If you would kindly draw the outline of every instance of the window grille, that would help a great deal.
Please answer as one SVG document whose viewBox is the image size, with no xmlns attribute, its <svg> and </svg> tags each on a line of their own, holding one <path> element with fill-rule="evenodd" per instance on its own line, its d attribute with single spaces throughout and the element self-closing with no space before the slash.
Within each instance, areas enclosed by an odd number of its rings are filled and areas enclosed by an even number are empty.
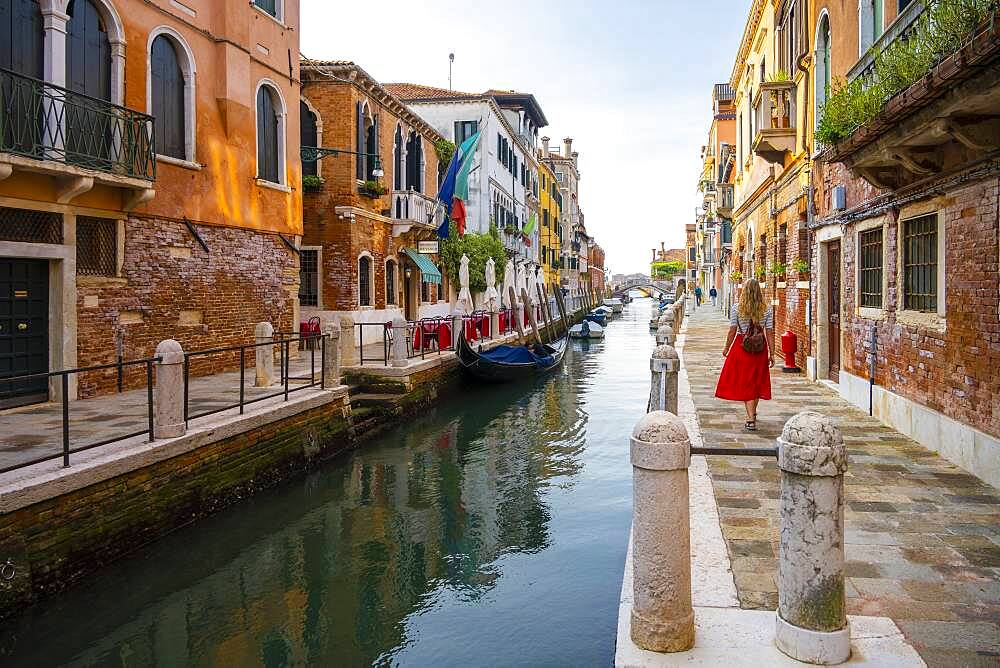
<svg viewBox="0 0 1000 668">
<path fill-rule="evenodd" d="M 113 219 L 97 218 L 78 216 L 76 225 L 77 237 L 76 241 L 77 253 L 76 271 L 78 275 L 113 276 L 117 275 L 117 221 Z"/>
<path fill-rule="evenodd" d="M 386 305 L 396 305 L 396 290 L 395 267 L 395 263 L 391 261 L 387 261 L 385 270 L 386 274 Z"/>
<path fill-rule="evenodd" d="M 371 260 L 367 257 L 361 257 L 358 264 L 359 272 L 359 306 L 372 306 L 371 295 Z"/>
<path fill-rule="evenodd" d="M 937 306 L 937 214 L 931 214 L 904 221 L 903 273 L 904 309 L 925 312 L 936 312 Z"/>
<path fill-rule="evenodd" d="M 883 230 L 879 228 L 864 232 L 859 235 L 859 265 L 860 307 L 882 308 L 883 298 Z"/>
<path fill-rule="evenodd" d="M 35 243 L 62 244 L 63 240 L 62 227 L 62 215 L 57 213 L 5 207 L 0 207 L 0 240 L 7 241 Z"/>
<path fill-rule="evenodd" d="M 302 249 L 299 254 L 300 260 L 300 277 L 299 300 L 301 306 L 318 306 L 318 250 L 314 249 Z"/>
</svg>

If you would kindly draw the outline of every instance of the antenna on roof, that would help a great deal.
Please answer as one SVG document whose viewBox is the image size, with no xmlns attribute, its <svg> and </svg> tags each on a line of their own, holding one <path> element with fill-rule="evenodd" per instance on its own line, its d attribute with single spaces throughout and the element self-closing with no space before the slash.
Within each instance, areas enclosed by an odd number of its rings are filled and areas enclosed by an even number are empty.
<svg viewBox="0 0 1000 668">
<path fill-rule="evenodd" d="M 452 84 L 452 64 L 455 59 L 455 53 L 449 53 L 449 73 L 448 77 L 449 85 L 449 91 L 453 91 Z"/>
</svg>

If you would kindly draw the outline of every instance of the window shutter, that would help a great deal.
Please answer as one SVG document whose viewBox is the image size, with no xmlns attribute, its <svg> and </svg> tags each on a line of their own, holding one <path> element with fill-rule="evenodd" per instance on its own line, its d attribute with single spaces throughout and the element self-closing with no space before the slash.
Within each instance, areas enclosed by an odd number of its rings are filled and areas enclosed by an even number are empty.
<svg viewBox="0 0 1000 668">
<path fill-rule="evenodd" d="M 363 103 L 357 101 L 356 106 L 356 120 L 357 150 L 359 154 L 365 152 L 365 131 Z M 359 180 L 365 180 L 365 163 L 363 155 L 356 155 L 356 178 Z"/>
</svg>

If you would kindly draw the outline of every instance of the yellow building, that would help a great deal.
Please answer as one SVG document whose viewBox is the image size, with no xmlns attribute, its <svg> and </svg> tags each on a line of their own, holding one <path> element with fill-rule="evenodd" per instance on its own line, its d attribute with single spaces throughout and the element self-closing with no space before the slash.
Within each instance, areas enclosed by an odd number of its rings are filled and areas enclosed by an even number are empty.
<svg viewBox="0 0 1000 668">
<path fill-rule="evenodd" d="M 546 283 L 551 286 L 559 285 L 559 273 L 561 258 L 561 217 L 562 199 L 553 167 L 543 155 L 539 152 L 539 209 L 541 221 L 539 232 L 539 261 L 544 269 Z"/>
</svg>

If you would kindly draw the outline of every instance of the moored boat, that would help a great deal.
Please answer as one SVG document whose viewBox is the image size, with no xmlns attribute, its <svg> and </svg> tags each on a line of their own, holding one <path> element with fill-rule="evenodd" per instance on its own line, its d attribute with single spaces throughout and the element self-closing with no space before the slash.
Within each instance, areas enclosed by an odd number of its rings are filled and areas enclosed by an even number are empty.
<svg viewBox="0 0 1000 668">
<path fill-rule="evenodd" d="M 607 313 L 603 312 L 592 311 L 584 315 L 584 320 L 595 322 L 603 327 L 605 324 L 607 317 Z"/>
<path fill-rule="evenodd" d="M 581 323 L 571 326 L 568 334 L 571 338 L 584 339 L 600 339 L 604 337 L 604 328 L 599 324 L 585 320 Z"/>
<path fill-rule="evenodd" d="M 621 299 L 617 298 L 606 298 L 603 302 L 605 306 L 610 307 L 614 313 L 618 313 L 622 312 L 624 304 Z"/>
<path fill-rule="evenodd" d="M 459 344 L 456 352 L 460 365 L 464 372 L 476 378 L 492 382 L 506 382 L 544 373 L 558 367 L 564 357 L 567 341 L 566 337 L 549 345 L 539 344 L 528 346 L 514 346 L 502 345 L 488 351 L 474 350 L 464 336 L 459 338 Z"/>
</svg>

